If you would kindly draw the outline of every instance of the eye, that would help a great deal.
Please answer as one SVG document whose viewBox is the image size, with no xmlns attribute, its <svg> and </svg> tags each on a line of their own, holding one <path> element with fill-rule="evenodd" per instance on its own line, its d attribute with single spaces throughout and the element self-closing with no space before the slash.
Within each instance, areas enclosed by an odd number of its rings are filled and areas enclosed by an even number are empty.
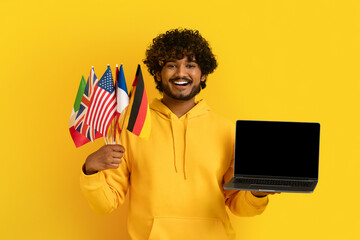
<svg viewBox="0 0 360 240">
<path fill-rule="evenodd" d="M 166 67 L 170 69 L 175 68 L 176 68 L 176 65 L 172 63 L 167 63 Z"/>
<path fill-rule="evenodd" d="M 189 68 L 195 68 L 196 66 L 196 64 L 187 64 L 186 67 Z"/>
</svg>

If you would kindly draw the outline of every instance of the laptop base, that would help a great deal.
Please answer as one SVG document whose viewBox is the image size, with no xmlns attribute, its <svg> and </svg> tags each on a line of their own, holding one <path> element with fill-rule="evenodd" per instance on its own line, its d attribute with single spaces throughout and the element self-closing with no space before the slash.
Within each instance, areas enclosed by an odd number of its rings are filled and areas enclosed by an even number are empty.
<svg viewBox="0 0 360 240">
<path fill-rule="evenodd" d="M 308 187 L 295 187 L 293 186 L 275 185 L 255 184 L 243 183 L 236 182 L 236 178 L 232 178 L 228 183 L 224 185 L 224 189 L 227 190 L 238 190 L 249 191 L 270 192 L 278 192 L 299 193 L 312 193 L 317 185 L 317 181 L 313 181 Z"/>
</svg>

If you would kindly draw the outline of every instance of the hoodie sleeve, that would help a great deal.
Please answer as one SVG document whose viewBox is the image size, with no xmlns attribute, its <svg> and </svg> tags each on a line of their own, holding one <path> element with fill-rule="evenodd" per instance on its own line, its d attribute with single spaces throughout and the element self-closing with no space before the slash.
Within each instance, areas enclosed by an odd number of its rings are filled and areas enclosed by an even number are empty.
<svg viewBox="0 0 360 240">
<path fill-rule="evenodd" d="M 268 203 L 268 196 L 261 198 L 256 197 L 249 191 L 233 191 L 235 192 L 229 195 L 226 200 L 226 205 L 228 206 L 232 213 L 238 216 L 253 216 L 261 214 L 265 209 Z"/>
<path fill-rule="evenodd" d="M 84 196 L 88 200 L 89 204 L 94 211 L 101 214 L 105 214 L 111 212 L 121 205 L 124 201 L 129 185 L 129 175 L 130 177 L 129 165 L 124 156 L 123 159 L 118 169 L 112 169 L 101 171 L 97 173 L 90 175 L 85 175 L 81 170 L 80 181 L 80 187 Z"/>
</svg>

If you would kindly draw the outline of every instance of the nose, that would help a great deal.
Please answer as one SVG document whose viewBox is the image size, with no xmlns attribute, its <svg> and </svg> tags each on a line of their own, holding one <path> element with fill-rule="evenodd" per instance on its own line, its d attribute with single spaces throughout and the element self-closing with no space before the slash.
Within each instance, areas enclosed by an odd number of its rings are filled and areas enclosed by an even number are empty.
<svg viewBox="0 0 360 240">
<path fill-rule="evenodd" d="M 187 75 L 187 70 L 185 64 L 180 64 L 177 69 L 177 77 L 182 78 L 182 77 L 186 77 Z"/>
</svg>

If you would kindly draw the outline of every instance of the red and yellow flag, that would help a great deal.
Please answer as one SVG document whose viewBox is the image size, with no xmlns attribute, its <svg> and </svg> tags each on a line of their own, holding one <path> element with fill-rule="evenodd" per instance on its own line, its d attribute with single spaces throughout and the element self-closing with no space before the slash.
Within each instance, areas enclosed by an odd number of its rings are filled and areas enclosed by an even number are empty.
<svg viewBox="0 0 360 240">
<path fill-rule="evenodd" d="M 141 70 L 140 65 L 138 66 L 135 79 L 133 83 L 133 90 L 130 99 L 131 112 L 130 115 L 127 129 L 131 132 L 140 137 L 145 139 L 149 138 L 151 130 L 151 119 L 149 106 Z"/>
</svg>

